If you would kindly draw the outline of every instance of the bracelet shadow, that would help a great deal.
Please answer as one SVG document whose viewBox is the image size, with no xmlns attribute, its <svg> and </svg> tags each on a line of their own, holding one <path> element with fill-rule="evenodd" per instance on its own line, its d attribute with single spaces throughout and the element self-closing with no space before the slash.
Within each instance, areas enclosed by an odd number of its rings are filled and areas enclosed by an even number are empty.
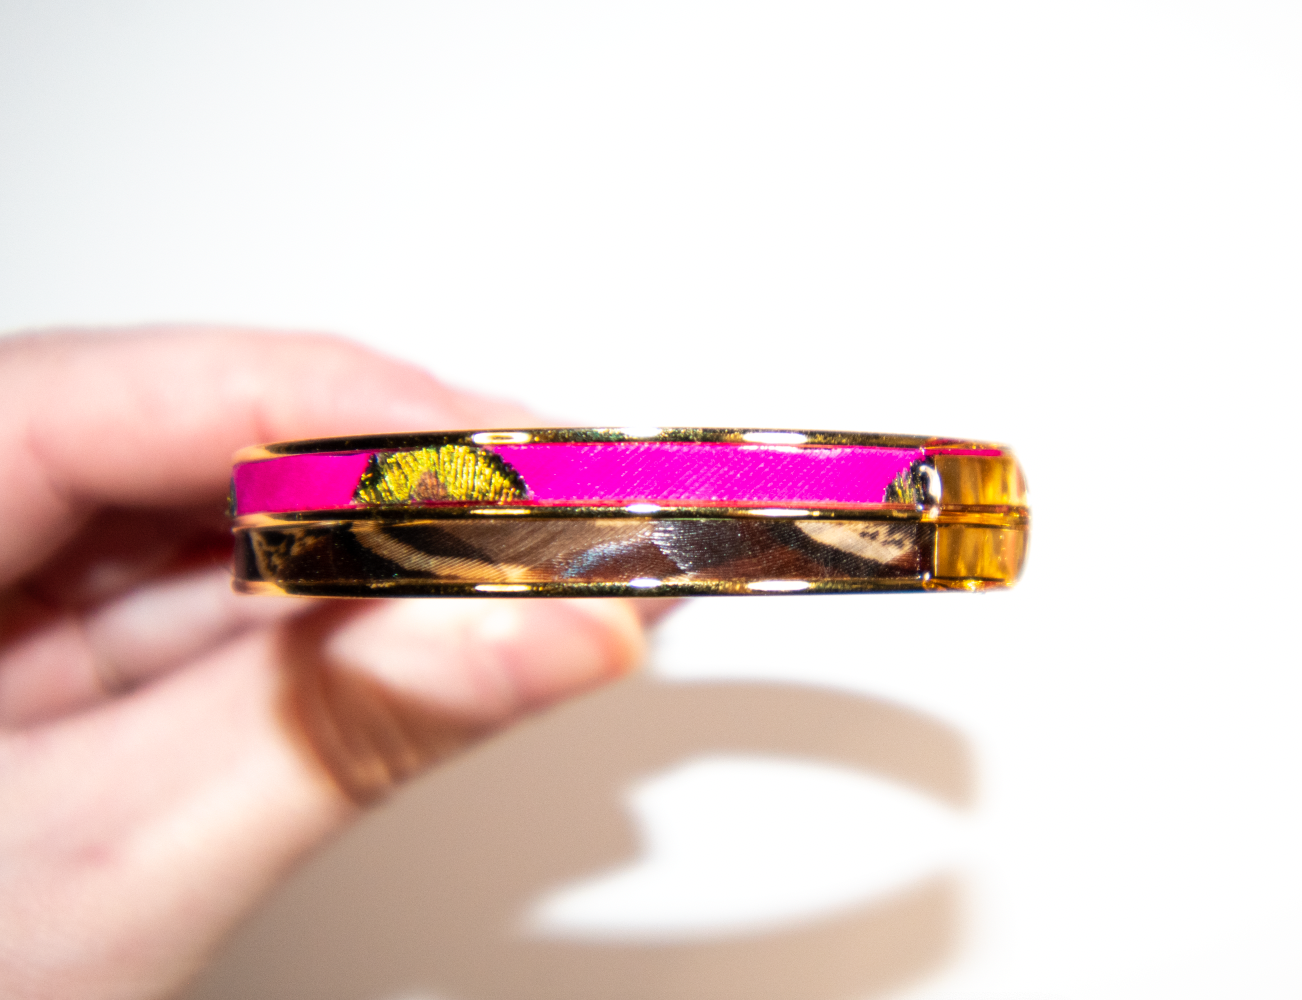
<svg viewBox="0 0 1302 1000">
<path fill-rule="evenodd" d="M 305 866 L 240 930 L 185 994 L 186 1000 L 236 997 L 327 1000 L 597 1000 L 674 997 L 678 1000 L 819 1000 L 880 995 L 937 969 L 953 949 L 959 928 L 959 892 L 953 877 L 940 877 L 830 917 L 760 933 L 668 943 L 611 943 L 528 937 L 514 930 L 529 903 L 551 888 L 633 860 L 639 853 L 638 836 L 619 804 L 628 785 L 690 757 L 710 753 L 765 753 L 820 759 L 894 779 L 961 809 L 970 803 L 973 781 L 971 757 L 963 736 L 936 720 L 880 700 L 794 685 L 760 683 L 665 683 L 639 676 L 579 699 L 511 730 L 410 784 Z"/>
</svg>

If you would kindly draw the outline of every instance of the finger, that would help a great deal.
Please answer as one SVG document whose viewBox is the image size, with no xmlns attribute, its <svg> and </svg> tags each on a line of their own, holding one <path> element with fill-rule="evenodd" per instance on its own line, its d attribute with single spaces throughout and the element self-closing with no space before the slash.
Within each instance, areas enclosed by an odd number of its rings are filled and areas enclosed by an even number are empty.
<svg viewBox="0 0 1302 1000">
<path fill-rule="evenodd" d="M 229 567 L 233 545 L 225 504 L 215 501 L 193 508 L 131 510 L 112 507 L 92 514 L 80 530 L 48 558 L 39 570 L 23 579 L 22 589 L 41 602 L 59 609 L 82 610 L 94 607 L 154 578 L 202 568 Z"/>
<path fill-rule="evenodd" d="M 68 333 L 13 337 L 0 343 L 0 460 L 5 464 L 7 489 L 0 493 L 0 520 L 7 528 L 0 542 L 0 584 L 30 570 L 74 530 L 89 510 L 105 505 L 156 506 L 191 503 L 225 494 L 232 452 L 245 445 L 289 438 L 472 426 L 520 418 L 521 410 L 448 389 L 420 370 L 332 337 L 211 330 L 162 329 L 127 333 Z"/>
<path fill-rule="evenodd" d="M 232 591 L 228 567 L 221 566 L 155 580 L 87 614 L 82 630 L 98 661 L 101 683 L 110 692 L 128 691 L 206 652 L 239 633 L 257 625 L 269 624 L 304 613 L 316 603 L 308 599 L 291 597 L 250 600 Z"/>
<path fill-rule="evenodd" d="M 334 604 L 321 614 L 252 633 L 131 696 L 28 734 L 0 737 L 0 855 L 6 892 L 0 895 L 0 995 L 74 995 L 86 1000 L 125 995 L 160 995 L 173 988 L 200 963 L 216 940 L 295 859 L 353 815 L 356 801 L 371 799 L 434 756 L 447 753 L 520 712 L 629 669 L 641 654 L 641 639 L 633 609 L 621 601 L 462 602 Z"/>
<path fill-rule="evenodd" d="M 228 519 L 218 503 L 190 509 L 139 510 L 108 509 L 94 514 L 80 531 L 48 559 L 42 569 L 0 596 L 0 727 L 28 724 L 101 701 L 204 651 L 249 624 L 282 617 L 295 602 L 242 600 L 231 593 L 228 584 L 231 541 Z"/>
<path fill-rule="evenodd" d="M 657 625 L 665 618 L 682 606 L 684 602 L 684 598 L 634 598 L 630 600 L 644 627 L 651 628 Z"/>
<path fill-rule="evenodd" d="M 554 700 L 562 694 L 587 687 L 609 674 L 609 664 L 635 662 L 642 654 L 642 636 L 636 611 L 629 602 L 605 599 L 499 600 L 470 599 L 376 601 L 362 613 L 344 616 L 338 607 L 324 609 L 319 618 L 331 626 L 318 642 L 318 658 L 354 675 L 371 678 L 445 717 L 468 720 L 477 726 L 490 726 Z M 312 646 L 301 638 L 314 632 L 309 622 L 295 629 L 300 649 Z"/>
<path fill-rule="evenodd" d="M 231 592 L 227 567 L 210 568 L 157 578 L 87 612 L 52 609 L 29 601 L 26 607 L 9 606 L 8 641 L 0 646 L 0 727 L 27 726 L 72 710 L 83 709 L 130 690 L 197 657 L 242 631 L 302 613 L 314 602 L 291 598 L 250 599 Z"/>
<path fill-rule="evenodd" d="M 242 631 L 304 613 L 313 601 L 293 598 L 249 599 L 231 591 L 228 567 L 216 566 L 158 577 L 88 611 L 56 609 L 29 600 L 24 607 L 14 600 L 8 611 L 7 641 L 0 643 L 0 727 L 30 725 L 70 711 L 82 709 L 128 691 L 199 656 Z"/>
</svg>

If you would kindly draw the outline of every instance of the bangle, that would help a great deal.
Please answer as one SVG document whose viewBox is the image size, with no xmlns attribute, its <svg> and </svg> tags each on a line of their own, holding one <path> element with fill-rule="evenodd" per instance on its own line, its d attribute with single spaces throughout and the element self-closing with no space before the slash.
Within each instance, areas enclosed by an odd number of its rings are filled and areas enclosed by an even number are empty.
<svg viewBox="0 0 1302 1000">
<path fill-rule="evenodd" d="M 470 595 L 537 596 L 652 596 L 984 589 L 1010 586 L 1021 572 L 1030 519 L 1023 473 L 1011 452 L 1003 446 L 951 439 L 829 432 L 682 428 L 589 428 L 474 431 L 324 439 L 247 448 L 235 456 L 230 497 L 235 536 L 234 587 L 243 592 L 352 597 Z"/>
</svg>

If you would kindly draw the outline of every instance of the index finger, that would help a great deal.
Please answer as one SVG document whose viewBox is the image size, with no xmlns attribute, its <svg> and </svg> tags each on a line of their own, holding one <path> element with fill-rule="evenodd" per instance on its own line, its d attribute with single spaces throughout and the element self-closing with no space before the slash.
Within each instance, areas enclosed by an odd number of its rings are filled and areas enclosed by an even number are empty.
<svg viewBox="0 0 1302 1000">
<path fill-rule="evenodd" d="M 453 390 L 419 369 L 335 337 L 217 329 L 159 328 L 133 331 L 71 331 L 16 336 L 0 342 L 0 455 L 8 486 L 0 495 L 0 584 L 15 580 L 41 562 L 91 511 L 102 506 L 163 506 L 217 500 L 226 492 L 232 452 L 248 444 L 296 438 L 490 425 L 523 417 L 517 408 Z"/>
</svg>

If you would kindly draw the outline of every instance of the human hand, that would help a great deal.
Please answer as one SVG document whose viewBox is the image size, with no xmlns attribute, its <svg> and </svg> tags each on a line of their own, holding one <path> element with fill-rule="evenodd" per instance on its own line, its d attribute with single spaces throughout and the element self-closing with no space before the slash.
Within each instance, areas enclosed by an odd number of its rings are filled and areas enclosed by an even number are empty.
<svg viewBox="0 0 1302 1000">
<path fill-rule="evenodd" d="M 335 339 L 208 330 L 47 334 L 0 340 L 0 456 L 6 469 L 0 512 L 0 995 L 88 1000 L 166 996 L 198 968 L 223 934 L 299 858 L 405 776 L 526 711 L 629 670 L 643 654 L 642 632 L 632 603 L 613 600 L 324 601 L 237 596 L 229 588 L 230 536 L 223 513 L 231 454 L 243 445 L 291 438 L 532 423 L 512 406 L 456 392 L 412 368 Z"/>
</svg>

